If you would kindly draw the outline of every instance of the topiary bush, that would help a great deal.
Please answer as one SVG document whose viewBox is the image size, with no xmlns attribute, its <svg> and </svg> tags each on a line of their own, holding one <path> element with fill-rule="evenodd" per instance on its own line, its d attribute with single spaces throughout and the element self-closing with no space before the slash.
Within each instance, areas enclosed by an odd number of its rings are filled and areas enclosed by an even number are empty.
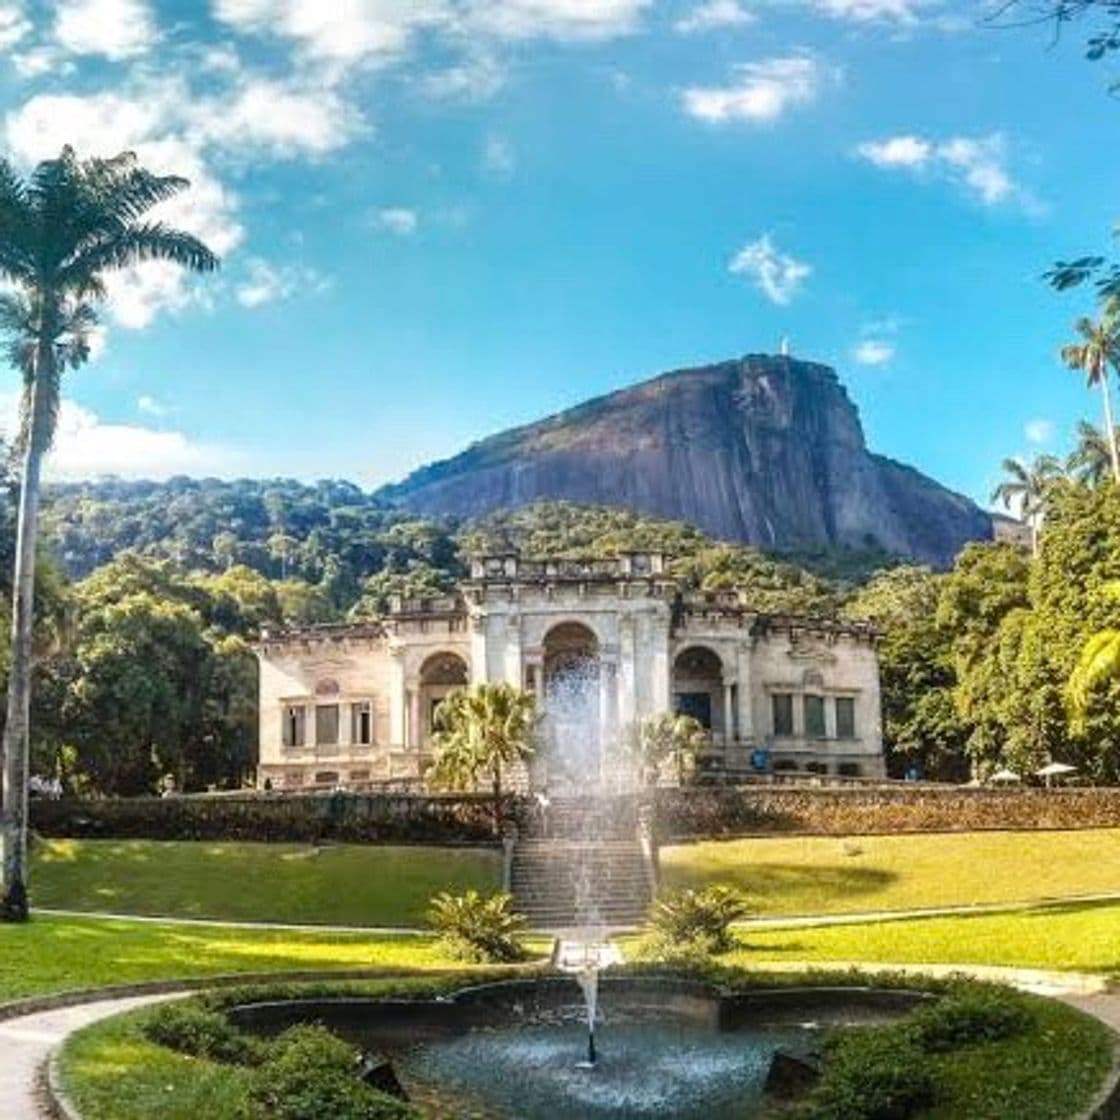
<svg viewBox="0 0 1120 1120">
<path fill-rule="evenodd" d="M 664 955 L 707 955 L 728 951 L 734 944 L 730 926 L 747 914 L 746 902 L 739 893 L 728 887 L 716 885 L 699 890 L 687 889 L 676 892 L 655 902 L 650 913 L 653 947 Z"/>
<path fill-rule="evenodd" d="M 421 1113 L 408 1104 L 368 1086 L 356 1077 L 358 1051 L 320 1026 L 297 1026 L 286 1031 L 270 1045 L 267 1058 L 255 1073 L 251 1098 L 261 1120 L 420 1120 Z"/>
<path fill-rule="evenodd" d="M 935 1082 L 924 1053 L 917 1044 L 912 1031 L 895 1027 L 851 1029 L 830 1039 L 826 1047 L 824 1077 L 797 1114 L 805 1120 L 908 1120 L 935 1102 L 936 1095 Z"/>
<path fill-rule="evenodd" d="M 513 962 L 523 959 L 525 953 L 519 939 L 525 925 L 525 918 L 512 910 L 512 896 L 503 892 L 484 896 L 473 888 L 460 895 L 441 892 L 431 899 L 428 912 L 428 922 L 440 935 L 448 952 L 459 959 L 479 963 Z"/>
<path fill-rule="evenodd" d="M 203 1008 L 194 1003 L 176 1003 L 162 1005 L 144 1023 L 142 1029 L 145 1037 L 156 1044 L 193 1056 L 231 1064 L 256 1065 L 264 1059 L 265 1049 L 261 1042 L 235 1028 L 221 1013 Z"/>
<path fill-rule="evenodd" d="M 942 1052 L 978 1044 L 998 1041 L 1021 1034 L 1029 1025 L 1029 1017 L 1025 1009 L 1006 994 L 980 989 L 955 992 L 914 1013 L 910 1019 L 918 1044 L 928 1052 Z"/>
</svg>

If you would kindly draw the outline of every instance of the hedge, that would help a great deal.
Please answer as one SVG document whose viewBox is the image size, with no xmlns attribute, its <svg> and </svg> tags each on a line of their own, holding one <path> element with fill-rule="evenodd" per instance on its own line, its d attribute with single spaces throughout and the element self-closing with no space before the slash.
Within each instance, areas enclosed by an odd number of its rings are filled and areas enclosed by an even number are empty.
<svg viewBox="0 0 1120 1120">
<path fill-rule="evenodd" d="M 890 787 L 820 788 L 763 787 L 662 789 L 655 794 L 655 832 L 660 841 L 771 834 L 846 835 L 949 831 L 1120 828 L 1120 788 L 1004 790 L 902 785 Z M 429 796 L 410 794 L 253 794 L 106 800 L 34 800 L 31 806 L 32 828 L 50 837 L 231 841 L 398 843 L 444 845 L 494 844 L 492 801 L 487 795 Z M 527 799 L 509 798 L 507 812 L 515 818 L 531 819 L 533 806 Z"/>
<path fill-rule="evenodd" d="M 272 795 L 260 794 L 91 800 L 34 800 L 31 804 L 31 828 L 47 837 L 221 841 L 401 843 L 444 845 L 494 843 L 492 799 L 483 795 L 437 796 L 334 793 L 330 794 Z"/>
<path fill-rule="evenodd" d="M 902 785 L 889 787 L 822 788 L 752 787 L 689 790 L 667 789 L 658 791 L 655 817 L 658 836 L 662 841 L 761 834 L 840 835 L 992 830 L 1058 830 L 1120 827 L 1120 788 L 1026 789 L 1013 790 Z"/>
</svg>

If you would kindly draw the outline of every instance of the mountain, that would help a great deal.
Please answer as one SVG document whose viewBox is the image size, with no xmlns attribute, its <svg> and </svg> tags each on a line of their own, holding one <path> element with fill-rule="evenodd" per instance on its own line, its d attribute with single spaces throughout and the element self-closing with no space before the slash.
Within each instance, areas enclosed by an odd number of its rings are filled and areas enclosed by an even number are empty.
<svg viewBox="0 0 1120 1120">
<path fill-rule="evenodd" d="M 454 457 L 417 470 L 400 483 L 382 489 L 377 496 L 420 512 L 469 517 L 545 499 L 620 506 L 642 513 L 691 522 L 716 537 L 770 548 L 789 549 L 824 546 L 874 547 L 940 567 L 948 566 L 964 542 L 992 538 L 992 519 L 976 505 L 914 469 L 868 451 L 858 413 L 832 368 L 783 356 L 750 355 L 738 360 L 671 372 L 583 404 L 543 420 L 484 439 Z"/>
</svg>

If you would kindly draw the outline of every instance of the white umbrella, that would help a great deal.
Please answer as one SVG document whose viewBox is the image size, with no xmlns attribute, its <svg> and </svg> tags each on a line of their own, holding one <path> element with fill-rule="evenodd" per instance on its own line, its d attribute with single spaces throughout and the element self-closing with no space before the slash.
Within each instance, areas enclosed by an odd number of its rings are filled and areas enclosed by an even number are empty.
<svg viewBox="0 0 1120 1120">
<path fill-rule="evenodd" d="M 994 783 L 998 782 L 1003 783 L 1010 783 L 1022 781 L 1020 775 L 1013 771 L 1007 768 L 1003 768 L 992 774 L 989 780 Z"/>
<path fill-rule="evenodd" d="M 1053 762 L 1035 772 L 1036 775 L 1045 779 L 1047 786 L 1049 786 L 1053 778 L 1064 776 L 1076 772 L 1077 768 L 1071 765 L 1058 762 Z"/>
</svg>

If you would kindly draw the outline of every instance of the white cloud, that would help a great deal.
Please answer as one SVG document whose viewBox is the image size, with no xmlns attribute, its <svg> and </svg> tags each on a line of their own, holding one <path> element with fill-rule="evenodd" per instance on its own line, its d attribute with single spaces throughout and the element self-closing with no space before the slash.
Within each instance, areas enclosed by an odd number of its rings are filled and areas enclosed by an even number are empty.
<svg viewBox="0 0 1120 1120">
<path fill-rule="evenodd" d="M 158 34 L 152 12 L 146 0 L 58 0 L 54 30 L 55 38 L 61 46 L 71 53 L 82 55 L 99 55 L 114 60 L 126 59 L 145 53 L 154 43 Z"/>
<path fill-rule="evenodd" d="M 701 33 L 722 28 L 741 27 L 754 22 L 756 17 L 746 10 L 738 0 L 707 0 L 698 5 L 674 23 L 674 30 L 681 34 Z"/>
<path fill-rule="evenodd" d="M 421 80 L 421 87 L 428 96 L 439 99 L 478 102 L 484 101 L 494 96 L 505 86 L 507 76 L 505 68 L 490 51 L 475 51 L 454 64 L 426 75 Z"/>
<path fill-rule="evenodd" d="M 374 216 L 374 222 L 377 228 L 402 237 L 410 236 L 417 231 L 419 224 L 419 217 L 416 211 L 408 208 L 396 207 L 391 207 L 378 210 Z"/>
<path fill-rule="evenodd" d="M 258 148 L 277 158 L 300 156 L 322 156 L 343 147 L 363 125 L 360 115 L 335 92 L 329 89 L 304 88 L 268 79 L 246 79 L 228 96 L 205 99 L 188 108 L 187 120 L 203 140 L 234 151 L 248 147 Z"/>
<path fill-rule="evenodd" d="M 178 474 L 236 474 L 240 464 L 239 455 L 226 449 L 196 442 L 182 432 L 157 430 L 138 425 L 103 422 L 95 412 L 71 400 L 64 399 L 61 404 L 54 443 L 46 461 L 46 475 L 56 479 L 73 479 L 112 475 L 128 478 L 162 479 Z M 18 420 L 18 397 L 14 394 L 0 399 L 0 430 L 14 430 Z"/>
<path fill-rule="evenodd" d="M 815 0 L 814 6 L 824 14 L 838 19 L 860 23 L 883 23 L 912 24 L 918 21 L 920 8 L 928 5 L 928 0 L 888 0 Z"/>
<path fill-rule="evenodd" d="M 242 34 L 278 36 L 290 40 L 305 59 L 321 65 L 333 81 L 352 66 L 383 66 L 400 60 L 424 32 L 437 33 L 454 45 L 547 38 L 560 41 L 602 40 L 636 31 L 642 14 L 652 6 L 653 0 L 332 0 L 313 3 L 308 0 L 214 0 L 213 11 L 218 20 Z M 451 85 L 464 81 L 462 73 L 444 75 Z M 467 87 L 472 94 L 477 88 L 477 74 Z"/>
<path fill-rule="evenodd" d="M 860 342 L 853 351 L 853 358 L 858 364 L 870 366 L 880 366 L 888 364 L 893 360 L 896 352 L 895 344 L 884 339 L 868 338 Z"/>
<path fill-rule="evenodd" d="M 0 2 L 0 50 L 8 50 L 23 39 L 31 31 L 31 24 L 25 17 L 23 3 L 18 0 L 9 0 L 9 2 Z"/>
<path fill-rule="evenodd" d="M 725 87 L 690 87 L 683 92 L 684 109 L 689 115 L 708 122 L 719 123 L 740 120 L 756 123 L 768 123 L 778 119 L 791 109 L 811 104 L 818 96 L 829 74 L 817 59 L 809 55 L 793 55 L 762 60 L 736 66 L 734 79 Z"/>
<path fill-rule="evenodd" d="M 1007 167 L 1007 144 L 1004 135 L 996 133 L 981 137 L 956 136 L 939 142 L 913 135 L 902 135 L 882 140 L 862 143 L 856 148 L 857 155 L 880 168 L 916 171 L 931 170 L 958 184 L 985 205 L 991 206 L 1017 199 L 1030 210 L 1037 205 L 1022 190 L 1012 177 Z"/>
<path fill-rule="evenodd" d="M 875 165 L 883 168 L 906 167 L 920 167 L 926 165 L 933 154 L 933 145 L 928 140 L 912 135 L 901 135 L 881 141 L 870 141 L 859 145 L 857 151 L 859 155 Z"/>
<path fill-rule="evenodd" d="M 275 265 L 261 258 L 250 258 L 247 264 L 248 278 L 236 288 L 236 300 L 245 308 L 254 309 L 273 302 L 288 300 L 301 291 L 320 293 L 330 287 L 330 281 L 312 268 L 299 265 Z"/>
<path fill-rule="evenodd" d="M 136 402 L 137 411 L 157 417 L 165 416 L 167 411 L 166 407 L 153 397 L 149 395 L 141 395 Z"/>
<path fill-rule="evenodd" d="M 812 266 L 776 249 L 769 234 L 764 234 L 756 240 L 744 246 L 729 263 L 729 271 L 733 274 L 747 276 L 775 304 L 786 306 L 800 290 L 804 282 L 812 273 Z"/>
<path fill-rule="evenodd" d="M 1048 443 L 1053 437 L 1055 430 L 1055 425 L 1052 420 L 1044 418 L 1036 418 L 1027 422 L 1024 427 L 1024 436 L 1030 443 L 1038 445 Z"/>
<path fill-rule="evenodd" d="M 500 178 L 509 178 L 515 173 L 517 165 L 517 158 L 515 150 L 509 140 L 504 137 L 495 135 L 487 138 L 482 155 L 482 166 L 484 171 Z"/>
<path fill-rule="evenodd" d="M 528 39 L 541 37 L 559 40 L 600 40 L 627 34 L 637 29 L 642 14 L 652 6 L 652 0 L 468 0 L 464 5 L 464 24 L 468 29 L 490 34 L 503 39 Z"/>
</svg>

